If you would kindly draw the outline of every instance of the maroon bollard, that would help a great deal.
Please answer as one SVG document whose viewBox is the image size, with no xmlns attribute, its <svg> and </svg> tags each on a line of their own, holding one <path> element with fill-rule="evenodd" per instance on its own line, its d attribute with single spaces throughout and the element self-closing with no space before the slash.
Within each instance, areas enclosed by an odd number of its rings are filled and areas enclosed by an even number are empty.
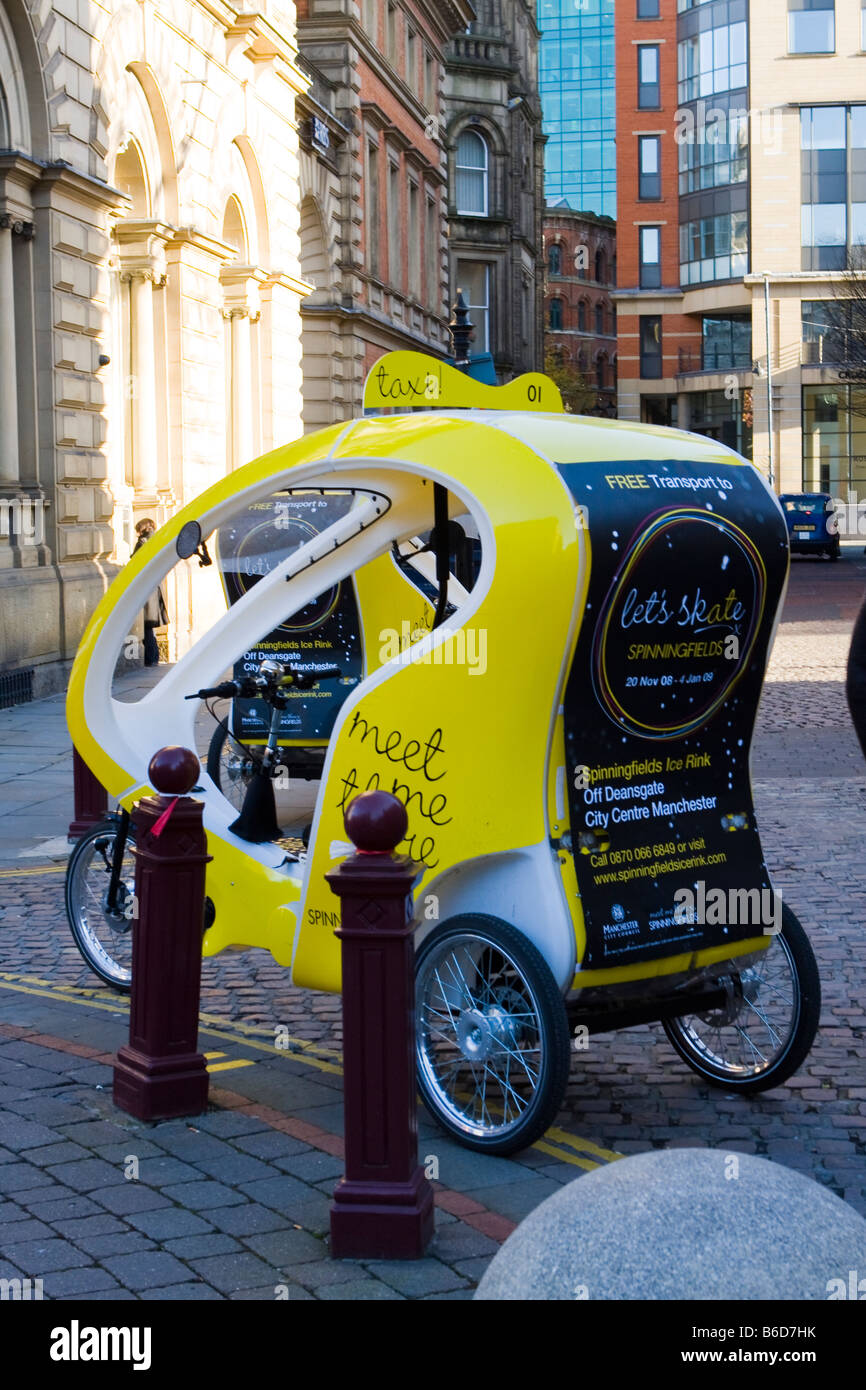
<svg viewBox="0 0 866 1390">
<path fill-rule="evenodd" d="M 414 941 L 409 894 L 422 866 L 391 853 L 409 825 L 405 807 L 393 794 L 371 790 L 355 797 L 346 810 L 344 824 L 357 852 L 325 877 L 341 901 L 342 989 L 345 1140 L 345 1175 L 336 1186 L 331 1213 L 331 1254 L 340 1258 L 419 1258 L 433 1235 L 433 1191 L 418 1161 L 415 1064 L 414 994 Z"/>
<path fill-rule="evenodd" d="M 175 746 L 161 749 L 150 761 L 148 779 L 161 795 L 142 797 L 133 810 L 136 838 L 135 894 L 138 910 L 134 925 L 129 1043 L 120 1047 L 115 1061 L 113 1095 L 115 1105 L 143 1121 L 199 1114 L 207 1108 L 208 1078 L 205 1059 L 197 1049 L 202 930 L 205 896 L 206 837 L 202 825 L 202 804 L 186 796 L 200 775 L 199 758 L 188 749 Z"/>
<path fill-rule="evenodd" d="M 73 769 L 74 817 L 68 828 L 68 838 L 76 839 L 106 818 L 108 803 L 107 792 L 84 761 L 77 749 L 73 748 Z"/>
</svg>

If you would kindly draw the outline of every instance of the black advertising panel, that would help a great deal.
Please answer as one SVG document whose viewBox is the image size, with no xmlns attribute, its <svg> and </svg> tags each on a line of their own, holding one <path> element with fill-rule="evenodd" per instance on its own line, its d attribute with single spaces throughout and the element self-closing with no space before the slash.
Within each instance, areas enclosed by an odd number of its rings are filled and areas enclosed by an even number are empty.
<svg viewBox="0 0 866 1390">
<path fill-rule="evenodd" d="M 773 897 L 756 825 L 749 774 L 749 752 L 772 631 L 787 572 L 788 544 L 784 518 L 751 465 L 676 462 L 616 464 L 606 463 L 559 465 L 561 473 L 588 525 L 591 559 L 587 604 L 566 690 L 564 714 L 573 848 L 588 937 L 583 968 L 611 967 L 709 947 L 762 934 L 750 913 L 731 921 L 728 913 L 684 910 L 677 890 L 689 889 L 699 907 L 745 892 L 764 904 Z"/>
<path fill-rule="evenodd" d="M 339 707 L 363 675 L 359 612 L 351 578 L 331 587 L 246 651 L 234 667 L 235 679 L 254 673 L 263 659 L 272 659 L 310 672 L 336 666 L 342 671 L 342 680 L 328 680 L 312 690 L 287 692 L 288 707 L 281 716 L 280 739 L 296 742 L 329 739 Z M 285 490 L 249 507 L 243 514 L 219 530 L 217 556 L 229 604 L 237 602 L 259 579 L 350 510 L 353 499 L 350 493 L 293 492 Z M 269 731 L 270 709 L 261 700 L 237 699 L 233 703 L 232 731 L 242 739 L 266 739 Z"/>
</svg>

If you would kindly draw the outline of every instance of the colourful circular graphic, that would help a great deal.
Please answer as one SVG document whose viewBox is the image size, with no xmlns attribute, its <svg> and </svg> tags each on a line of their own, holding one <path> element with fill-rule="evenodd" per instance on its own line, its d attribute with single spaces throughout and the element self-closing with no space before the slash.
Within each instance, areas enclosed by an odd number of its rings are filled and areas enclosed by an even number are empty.
<svg viewBox="0 0 866 1390">
<path fill-rule="evenodd" d="M 747 668 L 759 629 L 765 600 L 767 570 L 750 536 L 727 518 L 699 508 L 673 508 L 647 518 L 633 537 L 602 606 L 594 638 L 592 664 L 593 685 L 598 702 L 619 729 L 646 739 L 667 740 L 688 736 L 712 719 Z"/>
<path fill-rule="evenodd" d="M 288 517 L 277 523 L 271 517 L 249 530 L 238 545 L 236 555 L 236 567 L 230 575 L 238 592 L 232 601 L 236 601 L 252 588 L 258 581 L 319 533 L 309 522 L 297 517 Z M 341 586 L 337 583 L 281 623 L 276 631 L 288 634 L 310 631 L 319 627 L 334 611 L 338 602 Z"/>
</svg>

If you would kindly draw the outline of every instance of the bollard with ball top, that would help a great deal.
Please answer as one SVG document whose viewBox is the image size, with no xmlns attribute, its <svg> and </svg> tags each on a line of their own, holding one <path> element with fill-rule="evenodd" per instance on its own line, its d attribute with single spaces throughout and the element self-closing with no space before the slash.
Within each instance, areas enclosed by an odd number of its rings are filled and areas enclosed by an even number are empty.
<svg viewBox="0 0 866 1390">
<path fill-rule="evenodd" d="M 391 852 L 406 834 L 408 822 L 405 806 L 391 794 L 376 789 L 355 797 L 346 810 L 344 824 L 357 852 L 325 877 L 341 901 L 342 987 L 344 1059 L 345 1174 L 336 1187 L 331 1212 L 331 1254 L 340 1258 L 419 1258 L 433 1235 L 433 1191 L 418 1161 L 415 1065 L 414 991 L 414 946 L 410 892 L 422 866 Z"/>
<path fill-rule="evenodd" d="M 137 912 L 134 925 L 129 1043 L 118 1050 L 114 1070 L 114 1104 L 143 1121 L 199 1114 L 207 1108 L 208 1078 L 205 1059 L 197 1049 L 201 962 L 207 854 L 201 803 L 187 796 L 200 776 L 199 758 L 187 748 L 172 746 L 159 750 L 150 761 L 147 776 L 158 794 L 142 798 L 131 813 L 136 830 L 135 897 Z"/>
</svg>

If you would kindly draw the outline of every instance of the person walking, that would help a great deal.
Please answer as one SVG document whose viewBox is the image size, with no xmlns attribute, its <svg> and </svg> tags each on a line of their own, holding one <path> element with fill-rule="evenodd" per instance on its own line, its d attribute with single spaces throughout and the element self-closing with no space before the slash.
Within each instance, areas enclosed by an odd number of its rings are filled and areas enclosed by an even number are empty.
<svg viewBox="0 0 866 1390">
<path fill-rule="evenodd" d="M 158 664 L 160 659 L 158 642 L 156 636 L 156 628 L 168 626 L 168 613 L 162 588 L 158 586 L 148 599 L 143 611 L 144 617 L 144 666 L 152 666 Z M 135 528 L 138 538 L 133 549 L 134 555 L 156 531 L 156 524 L 152 519 L 146 518 L 139 521 Z"/>
</svg>

